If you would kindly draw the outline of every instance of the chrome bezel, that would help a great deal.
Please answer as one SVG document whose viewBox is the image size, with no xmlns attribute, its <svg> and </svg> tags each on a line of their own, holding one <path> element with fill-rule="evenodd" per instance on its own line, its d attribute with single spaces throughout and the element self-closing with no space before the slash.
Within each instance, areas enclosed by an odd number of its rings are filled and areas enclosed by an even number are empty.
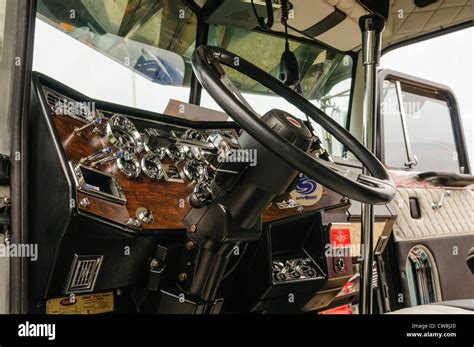
<svg viewBox="0 0 474 347">
<path fill-rule="evenodd" d="M 140 162 L 135 154 L 129 153 L 128 154 L 118 159 L 117 159 L 116 163 L 118 168 L 126 177 L 131 179 L 135 178 L 139 176 L 141 172 L 141 167 Z M 128 168 L 125 164 L 126 163 L 130 163 L 134 166 L 133 170 Z"/>
<path fill-rule="evenodd" d="M 139 154 L 143 149 L 143 140 L 141 135 L 135 126 L 130 120 L 123 116 L 115 114 L 108 120 L 106 127 L 106 137 L 111 144 L 117 148 L 121 148 L 125 147 L 132 148 L 134 153 Z M 125 144 L 118 138 L 122 137 L 123 139 L 123 134 L 129 138 Z M 118 135 L 117 132 L 121 132 L 122 136 Z"/>
<path fill-rule="evenodd" d="M 185 164 L 183 168 L 183 172 L 186 177 L 191 181 L 194 182 L 198 182 L 202 181 L 206 179 L 206 167 L 200 162 L 196 160 L 190 160 L 185 163 Z M 195 177 L 192 166 L 196 166 L 194 167 L 198 170 L 197 174 L 200 177 Z"/>
<path fill-rule="evenodd" d="M 160 160 L 159 157 L 152 152 L 145 154 L 141 160 L 141 168 L 145 175 L 150 178 L 154 180 L 159 180 L 163 177 L 164 173 L 163 174 L 164 171 Z M 149 167 L 150 164 L 154 165 L 153 169 Z"/>
<path fill-rule="evenodd" d="M 81 164 L 75 166 L 70 162 L 69 164 L 74 174 L 73 175 L 76 187 L 78 191 L 88 195 L 97 197 L 106 200 L 124 205 L 127 201 L 125 194 L 122 188 L 114 176 Z M 97 173 L 110 178 L 118 195 L 117 196 L 92 189 L 88 188 L 81 171 L 82 167 L 88 170 L 93 171 Z"/>
<path fill-rule="evenodd" d="M 150 145 L 149 142 L 151 136 L 155 136 L 157 137 L 161 136 L 158 129 L 152 128 L 147 128 L 149 129 L 145 129 L 143 136 L 143 142 L 144 148 L 147 153 L 151 153 L 155 155 L 161 160 L 166 156 L 166 147 L 159 147 Z"/>
<path fill-rule="evenodd" d="M 169 146 L 169 147 L 165 149 L 166 153 L 169 157 L 171 159 L 174 161 L 178 162 L 182 160 L 186 157 L 186 149 L 182 146 L 175 144 L 173 144 Z"/>
</svg>

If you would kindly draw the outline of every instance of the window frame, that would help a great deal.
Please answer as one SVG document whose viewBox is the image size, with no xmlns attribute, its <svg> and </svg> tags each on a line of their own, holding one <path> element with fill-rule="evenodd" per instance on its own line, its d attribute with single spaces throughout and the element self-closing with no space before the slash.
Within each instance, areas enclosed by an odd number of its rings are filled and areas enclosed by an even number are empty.
<svg viewBox="0 0 474 347">
<path fill-rule="evenodd" d="M 377 98 L 377 132 L 379 135 L 376 141 L 376 155 L 387 168 L 400 171 L 400 168 L 391 168 L 386 164 L 385 155 L 384 118 L 381 112 L 381 106 L 383 87 L 384 81 L 389 81 L 395 84 L 399 82 L 401 86 L 405 86 L 409 88 L 411 93 L 427 96 L 436 99 L 445 101 L 448 106 L 453 133 L 455 145 L 458 156 L 459 172 L 465 174 L 471 174 L 471 170 L 466 147 L 466 143 L 464 134 L 458 105 L 454 94 L 450 88 L 444 85 L 388 69 L 383 69 L 378 71 L 379 77 L 378 91 Z M 410 142 L 406 137 L 403 142 L 408 146 L 405 153 L 413 153 Z M 403 171 L 414 172 L 418 172 L 415 165 L 410 167 L 406 167 Z M 407 161 L 411 160 L 407 157 Z"/>
</svg>

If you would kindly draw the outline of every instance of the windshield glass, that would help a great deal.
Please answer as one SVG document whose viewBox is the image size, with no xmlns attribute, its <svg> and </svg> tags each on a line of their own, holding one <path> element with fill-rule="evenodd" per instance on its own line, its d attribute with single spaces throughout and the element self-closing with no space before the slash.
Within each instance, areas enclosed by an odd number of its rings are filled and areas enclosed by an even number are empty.
<svg viewBox="0 0 474 347">
<path fill-rule="evenodd" d="M 198 23 L 197 16 L 182 1 L 130 0 L 39 0 L 35 43 L 34 70 L 39 71 L 91 97 L 155 112 L 163 112 L 171 99 L 188 102 L 190 94 L 190 83 L 192 74 L 191 57 L 195 47 Z M 353 61 L 351 57 L 313 42 L 290 40 L 290 48 L 297 57 L 301 74 L 301 89 L 304 96 L 344 126 L 347 126 Z M 207 44 L 223 47 L 250 61 L 278 78 L 280 58 L 286 44 L 283 37 L 232 27 L 210 25 Z M 305 117 L 297 109 L 250 78 L 228 69 L 230 77 L 256 111 L 262 114 L 273 108 L 283 109 L 301 118 Z M 314 129 L 330 152 L 336 155 L 343 155 L 343 147 L 314 123 Z M 217 110 L 221 110 L 204 90 L 200 105 Z"/>
<path fill-rule="evenodd" d="M 163 112 L 171 98 L 186 102 L 189 98 L 189 87 L 192 73 L 191 58 L 194 48 L 197 31 L 197 16 L 179 1 L 133 0 L 39 0 L 38 5 L 38 18 L 36 22 L 35 45 L 33 68 L 91 97 L 128 106 L 156 112 Z"/>
<path fill-rule="evenodd" d="M 352 57 L 318 44 L 299 41 L 289 40 L 290 49 L 296 56 L 299 64 L 301 83 L 301 90 L 304 96 L 343 126 L 348 127 L 348 114 L 352 81 L 352 70 L 353 64 Z M 249 61 L 278 79 L 280 70 L 280 60 L 285 48 L 285 41 L 283 37 L 228 26 L 210 25 L 208 44 L 224 48 Z M 262 115 L 274 108 L 285 110 L 302 119 L 306 120 L 306 116 L 296 108 L 251 78 L 242 74 L 231 68 L 224 67 L 227 74 L 255 110 Z M 343 146 L 316 123 L 311 122 L 315 132 L 322 140 L 328 151 L 334 155 L 343 156 Z M 216 109 L 221 109 L 204 90 L 201 105 Z"/>
</svg>

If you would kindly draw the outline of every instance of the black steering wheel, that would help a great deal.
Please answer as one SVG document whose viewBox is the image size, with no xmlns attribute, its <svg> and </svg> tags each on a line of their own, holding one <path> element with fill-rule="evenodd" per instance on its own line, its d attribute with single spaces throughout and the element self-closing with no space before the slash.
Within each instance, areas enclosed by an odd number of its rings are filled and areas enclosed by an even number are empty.
<svg viewBox="0 0 474 347">
<path fill-rule="evenodd" d="M 332 190 L 355 200 L 370 204 L 384 204 L 391 201 L 395 193 L 395 187 L 388 173 L 380 161 L 362 144 L 345 129 L 334 120 L 310 102 L 274 77 L 242 58 L 221 48 L 209 46 L 200 46 L 193 52 L 192 63 L 194 72 L 201 84 L 226 113 L 235 121 L 251 136 L 276 155 L 302 173 Z M 276 133 L 267 125 L 245 100 L 235 86 L 227 76 L 221 65 L 221 63 L 253 79 L 288 101 L 330 133 L 348 149 L 367 169 L 371 176 L 358 173 L 336 164 L 310 155 Z"/>
</svg>

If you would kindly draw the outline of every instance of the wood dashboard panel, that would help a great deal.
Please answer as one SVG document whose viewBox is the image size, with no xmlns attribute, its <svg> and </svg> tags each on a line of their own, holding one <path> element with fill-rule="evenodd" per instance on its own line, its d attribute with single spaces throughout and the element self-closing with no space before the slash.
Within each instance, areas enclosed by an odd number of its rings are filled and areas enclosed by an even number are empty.
<svg viewBox="0 0 474 347">
<path fill-rule="evenodd" d="M 155 181 L 142 174 L 137 178 L 132 180 L 127 178 L 115 165 L 110 163 L 103 166 L 99 169 L 114 176 L 123 189 L 127 200 L 126 205 L 122 205 L 80 192 L 77 193 L 77 205 L 79 210 L 121 225 L 126 226 L 127 219 L 135 217 L 137 208 L 142 207 L 151 210 L 154 216 L 153 224 L 142 225 L 142 229 L 184 229 L 182 221 L 191 207 L 188 198 L 193 189 L 192 183 L 185 178 L 185 183 L 168 182 L 164 180 Z M 53 120 L 68 161 L 77 164 L 80 159 L 98 151 L 110 145 L 107 140 L 91 131 L 85 131 L 79 136 L 74 133 L 74 129 L 85 124 L 66 116 L 53 115 Z M 285 209 L 279 209 L 275 204 L 271 204 L 264 212 L 262 221 L 267 222 L 289 217 L 315 210 L 347 205 L 342 196 L 324 188 L 323 196 L 319 202 L 311 206 L 307 206 L 300 209 L 293 208 Z M 88 206 L 82 206 L 80 202 L 87 197 L 90 203 Z"/>
</svg>

